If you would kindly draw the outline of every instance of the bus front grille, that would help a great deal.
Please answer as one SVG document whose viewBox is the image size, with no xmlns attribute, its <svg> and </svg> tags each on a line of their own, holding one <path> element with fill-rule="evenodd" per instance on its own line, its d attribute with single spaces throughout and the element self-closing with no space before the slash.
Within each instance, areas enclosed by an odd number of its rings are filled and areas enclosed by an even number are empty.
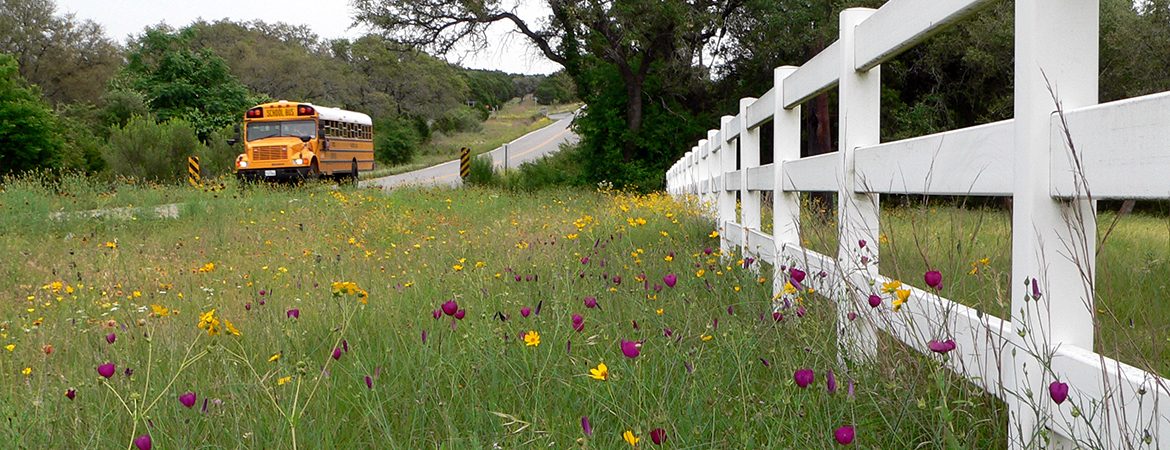
<svg viewBox="0 0 1170 450">
<path fill-rule="evenodd" d="M 285 146 L 260 146 L 253 148 L 253 153 L 252 158 L 254 161 L 277 160 L 282 160 L 287 159 L 287 150 Z"/>
</svg>

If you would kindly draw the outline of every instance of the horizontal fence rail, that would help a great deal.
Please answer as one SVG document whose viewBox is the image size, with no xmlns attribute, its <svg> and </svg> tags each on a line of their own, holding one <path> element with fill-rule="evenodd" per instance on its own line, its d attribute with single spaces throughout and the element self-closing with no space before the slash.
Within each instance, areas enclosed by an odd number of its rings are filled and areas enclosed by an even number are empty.
<svg viewBox="0 0 1170 450">
<path fill-rule="evenodd" d="M 695 199 L 718 221 L 722 247 L 774 265 L 777 295 L 789 279 L 783 268 L 798 267 L 815 276 L 805 283 L 837 302 L 845 358 L 863 360 L 873 348 L 876 329 L 923 353 L 930 351 L 925 336 L 944 336 L 957 342 L 946 366 L 1008 404 L 1010 448 L 1033 448 L 1045 429 L 1053 432 L 1050 448 L 1170 448 L 1170 384 L 1166 379 L 1094 352 L 1092 281 L 1096 241 L 1095 199 L 1170 199 L 1170 92 L 1097 105 L 1098 4 L 1096 0 L 1016 0 L 1014 119 L 880 144 L 876 129 L 880 112 L 880 64 L 991 4 L 991 0 L 890 0 L 877 11 L 857 8 L 842 12 L 840 38 L 800 67 L 776 68 L 775 84 L 757 99 L 742 99 L 738 113 L 725 118 L 666 172 L 667 190 L 674 196 Z M 911 287 L 908 299 L 897 312 L 886 303 L 875 309 L 865 303 L 871 288 L 892 281 L 876 273 L 877 247 L 878 196 L 885 194 L 1013 197 L 1011 311 L 1020 311 L 1008 322 L 941 297 L 932 291 Z M 800 158 L 800 104 L 832 88 L 839 89 L 841 148 L 835 153 Z M 798 192 L 837 192 L 839 254 L 822 255 L 801 246 Z M 1083 403 L 1077 415 L 1068 403 L 1058 406 L 1042 395 L 1051 381 L 1065 382 Z M 773 192 L 773 234 L 760 230 L 760 193 Z M 759 127 L 773 126 L 773 148 L 760 148 Z M 759 155 L 771 151 L 774 163 L 761 165 Z M 851 325 L 846 313 L 856 313 L 862 325 Z M 853 244 L 860 239 L 876 243 L 863 249 Z"/>
</svg>

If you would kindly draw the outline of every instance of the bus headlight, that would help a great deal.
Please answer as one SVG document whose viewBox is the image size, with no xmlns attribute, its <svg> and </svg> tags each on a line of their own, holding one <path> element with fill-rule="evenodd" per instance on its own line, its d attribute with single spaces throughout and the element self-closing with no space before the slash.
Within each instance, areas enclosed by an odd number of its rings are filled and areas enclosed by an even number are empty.
<svg viewBox="0 0 1170 450">
<path fill-rule="evenodd" d="M 244 168 L 248 167 L 248 162 L 246 161 L 241 160 L 240 162 L 239 160 L 239 166 L 240 168 Z"/>
<path fill-rule="evenodd" d="M 302 165 L 304 164 L 304 160 L 300 158 L 298 158 L 294 160 L 294 164 L 297 165 Z"/>
</svg>

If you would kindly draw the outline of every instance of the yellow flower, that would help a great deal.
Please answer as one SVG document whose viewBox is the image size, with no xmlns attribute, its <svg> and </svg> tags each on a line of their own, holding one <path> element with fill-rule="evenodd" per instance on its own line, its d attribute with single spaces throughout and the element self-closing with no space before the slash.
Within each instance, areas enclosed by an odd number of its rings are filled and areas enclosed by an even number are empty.
<svg viewBox="0 0 1170 450">
<path fill-rule="evenodd" d="M 588 376 L 591 378 L 604 381 L 608 379 L 608 370 L 607 366 L 603 363 L 599 363 L 597 368 L 590 369 L 590 373 Z"/>
<path fill-rule="evenodd" d="M 712 339 L 714 337 L 711 335 L 704 334 L 700 336 L 703 341 L 708 341 Z"/>
<path fill-rule="evenodd" d="M 10 352 L 14 350 L 15 346 L 16 345 L 10 344 L 6 346 L 5 345 L 6 350 L 10 351 Z"/>
<path fill-rule="evenodd" d="M 199 272 L 204 273 L 212 271 L 215 267 L 214 263 L 209 262 L 204 266 L 198 269 Z"/>
<path fill-rule="evenodd" d="M 151 307 L 154 312 L 155 316 L 166 316 L 171 313 L 169 309 L 158 305 L 152 304 Z"/>
<path fill-rule="evenodd" d="M 291 376 L 287 376 L 282 378 L 278 379 L 278 386 L 282 386 L 282 385 L 291 381 Z"/>
<path fill-rule="evenodd" d="M 893 306 L 895 311 L 899 311 L 902 305 L 902 304 L 906 302 L 911 292 L 909 289 L 900 289 L 895 291 L 897 298 L 893 302 Z"/>
<path fill-rule="evenodd" d="M 453 266 L 454 271 L 461 271 L 463 268 L 463 266 L 458 264 L 454 265 Z"/>
<path fill-rule="evenodd" d="M 106 245 L 109 248 L 116 248 L 117 246 L 116 242 L 107 242 Z"/>
<path fill-rule="evenodd" d="M 715 238 L 719 237 L 719 235 L 718 231 L 712 231 L 709 235 L 710 238 Z"/>
<path fill-rule="evenodd" d="M 903 285 L 898 280 L 894 280 L 883 284 L 882 291 L 886 293 L 893 293 Z"/>
<path fill-rule="evenodd" d="M 142 295 L 140 291 L 133 291 L 132 295 L 136 298 L 141 296 Z"/>
<path fill-rule="evenodd" d="M 209 337 L 219 334 L 220 330 L 220 321 L 214 317 L 215 309 L 213 309 L 201 315 L 198 327 L 201 329 L 207 329 Z"/>
<path fill-rule="evenodd" d="M 668 255 L 663 259 L 667 262 L 669 262 L 673 261 L 673 256 Z"/>
<path fill-rule="evenodd" d="M 524 335 L 524 340 L 527 346 L 538 346 L 540 342 L 540 335 L 535 331 L 530 331 Z"/>
<path fill-rule="evenodd" d="M 661 309 L 657 309 L 656 312 L 658 314 L 663 314 L 664 310 L 664 309 L 659 308 Z"/>
<path fill-rule="evenodd" d="M 705 270 L 701 269 L 700 270 L 696 272 L 696 277 L 701 277 L 705 274 Z"/>
<path fill-rule="evenodd" d="M 224 324 L 224 329 L 229 333 L 236 336 L 240 336 L 241 334 L 226 318 L 223 320 Z"/>
<path fill-rule="evenodd" d="M 278 360 L 281 356 L 280 352 L 271 356 L 268 361 L 272 362 Z"/>
<path fill-rule="evenodd" d="M 21 372 L 25 375 L 30 375 L 31 373 L 31 367 L 27 367 Z"/>
<path fill-rule="evenodd" d="M 623 439 L 627 442 L 632 446 L 636 446 L 636 445 L 640 439 L 634 436 L 631 430 L 627 430 L 622 435 Z"/>
</svg>

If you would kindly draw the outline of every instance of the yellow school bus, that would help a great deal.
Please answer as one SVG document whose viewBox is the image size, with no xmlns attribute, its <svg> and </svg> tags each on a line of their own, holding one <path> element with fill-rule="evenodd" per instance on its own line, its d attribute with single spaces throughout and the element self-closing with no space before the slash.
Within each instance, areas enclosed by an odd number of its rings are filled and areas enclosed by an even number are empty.
<svg viewBox="0 0 1170 450">
<path fill-rule="evenodd" d="M 237 175 L 240 179 L 269 180 L 315 178 L 323 175 L 356 180 L 360 171 L 372 171 L 374 162 L 372 120 L 367 114 L 305 103 L 281 101 L 256 105 L 245 113 L 243 133 L 244 152 L 236 158 L 235 166 Z"/>
</svg>

